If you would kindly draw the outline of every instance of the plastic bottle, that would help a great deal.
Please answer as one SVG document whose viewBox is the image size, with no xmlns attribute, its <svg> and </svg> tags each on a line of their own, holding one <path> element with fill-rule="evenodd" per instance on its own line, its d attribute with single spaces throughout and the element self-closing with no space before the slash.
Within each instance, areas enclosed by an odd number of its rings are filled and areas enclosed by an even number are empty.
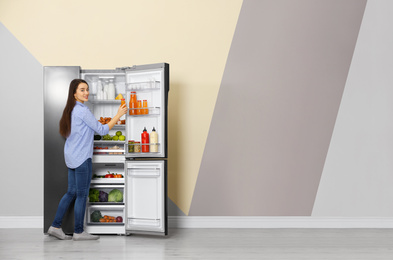
<svg viewBox="0 0 393 260">
<path fill-rule="evenodd" d="M 148 110 L 147 100 L 143 100 L 143 107 L 142 105 L 143 109 L 142 108 L 143 113 L 141 114 L 148 114 L 149 113 Z"/>
<path fill-rule="evenodd" d="M 110 81 L 109 79 L 107 94 L 107 99 L 110 100 L 114 100 L 115 98 L 115 88 L 114 83 L 112 78 Z"/>
<path fill-rule="evenodd" d="M 158 135 L 154 127 L 153 126 L 152 132 L 150 134 L 150 152 L 158 152 Z"/>
<path fill-rule="evenodd" d="M 145 127 L 141 135 L 142 148 L 142 152 L 146 153 L 149 152 L 149 145 L 142 145 L 145 144 L 149 144 L 149 134 L 146 129 L 146 127 Z"/>
<path fill-rule="evenodd" d="M 103 98 L 103 86 L 101 80 L 98 80 L 97 85 L 97 100 L 102 100 Z"/>
<path fill-rule="evenodd" d="M 104 89 L 103 92 L 103 99 L 106 100 L 108 99 L 108 83 L 109 82 L 105 81 L 103 89 Z"/>
<path fill-rule="evenodd" d="M 140 108 L 142 108 L 142 104 L 141 100 L 137 100 L 137 113 L 135 114 L 139 115 L 142 114 L 143 109 Z"/>
<path fill-rule="evenodd" d="M 137 105 L 136 92 L 132 91 L 134 92 L 131 92 L 130 96 L 129 109 L 129 115 L 136 115 L 136 111 L 137 112 L 135 108 L 137 107 Z"/>
</svg>

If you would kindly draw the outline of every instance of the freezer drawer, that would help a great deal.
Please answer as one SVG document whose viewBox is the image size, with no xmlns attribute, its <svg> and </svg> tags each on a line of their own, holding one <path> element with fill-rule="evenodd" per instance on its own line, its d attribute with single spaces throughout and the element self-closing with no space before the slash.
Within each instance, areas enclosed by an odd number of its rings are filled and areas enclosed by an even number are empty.
<svg viewBox="0 0 393 260">
<path fill-rule="evenodd" d="M 162 235 L 167 235 L 167 221 L 166 198 L 166 161 L 162 160 L 163 161 L 138 161 L 126 162 L 126 218 L 125 222 L 126 228 L 126 232 L 131 233 L 156 233 Z"/>
</svg>

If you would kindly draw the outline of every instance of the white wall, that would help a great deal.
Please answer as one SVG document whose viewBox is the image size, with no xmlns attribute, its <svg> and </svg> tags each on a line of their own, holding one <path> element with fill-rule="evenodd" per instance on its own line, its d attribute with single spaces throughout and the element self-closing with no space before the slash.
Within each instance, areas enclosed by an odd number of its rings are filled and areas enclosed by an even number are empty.
<svg viewBox="0 0 393 260">
<path fill-rule="evenodd" d="M 338 115 L 329 150 L 319 187 L 313 211 L 312 216 L 377 217 L 393 217 L 393 83 L 393 1 L 387 0 L 368 0 L 358 39 Z"/>
<path fill-rule="evenodd" d="M 2 116 L 0 131 L 1 141 L 1 165 L 0 216 L 43 216 L 43 210 L 43 97 L 42 66 L 6 28 L 0 22 L 0 80 L 1 92 L 0 109 Z"/>
</svg>

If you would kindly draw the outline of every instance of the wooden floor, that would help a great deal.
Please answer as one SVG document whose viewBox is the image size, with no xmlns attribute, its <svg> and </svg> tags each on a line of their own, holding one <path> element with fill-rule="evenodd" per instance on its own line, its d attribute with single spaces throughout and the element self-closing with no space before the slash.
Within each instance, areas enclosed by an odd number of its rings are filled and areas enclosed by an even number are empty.
<svg viewBox="0 0 393 260">
<path fill-rule="evenodd" d="M 271 260 L 276 259 L 330 259 L 351 259 L 362 260 L 393 259 L 393 229 L 170 229 L 168 237 L 160 237 L 141 235 L 122 236 L 114 235 L 104 235 L 97 241 L 61 241 L 43 234 L 41 229 L 0 229 L 0 260 L 19 259 L 108 259 L 185 259 L 267 259 Z"/>
</svg>

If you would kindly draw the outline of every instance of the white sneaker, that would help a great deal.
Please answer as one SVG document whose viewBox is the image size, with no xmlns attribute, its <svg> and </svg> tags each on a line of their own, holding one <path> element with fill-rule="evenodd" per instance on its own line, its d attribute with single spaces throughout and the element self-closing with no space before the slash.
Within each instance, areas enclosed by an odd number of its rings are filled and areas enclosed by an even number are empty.
<svg viewBox="0 0 393 260">
<path fill-rule="evenodd" d="M 72 238 L 74 241 L 89 240 L 95 240 L 99 239 L 99 236 L 95 235 L 92 235 L 84 231 L 83 232 L 78 234 L 79 233 L 74 233 Z"/>
<path fill-rule="evenodd" d="M 52 226 L 48 229 L 48 234 L 57 238 L 61 240 L 71 240 L 72 238 L 72 237 L 65 234 L 61 228 L 56 228 Z"/>
</svg>

